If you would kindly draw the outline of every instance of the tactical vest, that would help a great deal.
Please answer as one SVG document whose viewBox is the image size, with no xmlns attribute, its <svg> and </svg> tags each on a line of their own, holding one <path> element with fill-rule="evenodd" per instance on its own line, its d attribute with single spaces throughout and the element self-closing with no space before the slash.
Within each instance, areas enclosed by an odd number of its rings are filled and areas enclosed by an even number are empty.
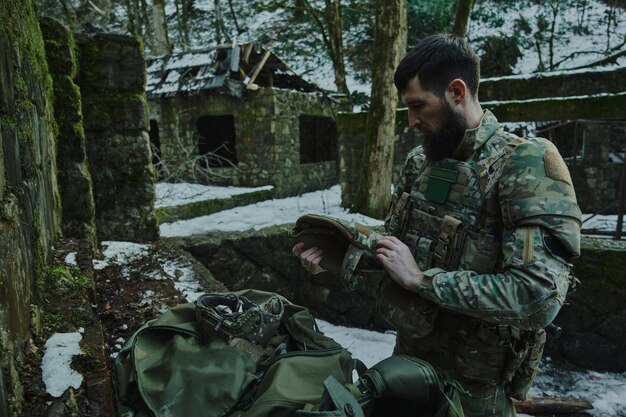
<svg viewBox="0 0 626 417">
<path fill-rule="evenodd" d="M 446 271 L 469 270 L 479 273 L 497 273 L 502 271 L 501 234 L 504 227 L 497 194 L 497 185 L 507 158 L 517 146 L 526 140 L 509 134 L 496 134 L 484 145 L 476 159 L 465 161 L 446 159 L 431 165 L 423 161 L 415 178 L 409 178 L 402 196 L 398 200 L 387 222 L 388 232 L 402 240 L 411 250 L 421 271 L 439 267 Z M 512 382 L 515 372 L 531 376 L 530 380 L 521 381 L 522 388 L 508 394 L 514 398 L 525 397 L 540 359 L 545 338 L 542 332 L 522 332 L 510 326 L 489 324 L 480 320 L 441 309 L 433 303 L 401 288 L 388 278 L 380 287 L 378 311 L 398 330 L 399 335 L 396 353 L 407 353 L 432 362 L 443 375 L 456 379 L 467 388 L 475 387 L 474 395 L 484 395 L 488 389 L 506 384 L 513 386 L 521 385 L 519 378 Z"/>
</svg>

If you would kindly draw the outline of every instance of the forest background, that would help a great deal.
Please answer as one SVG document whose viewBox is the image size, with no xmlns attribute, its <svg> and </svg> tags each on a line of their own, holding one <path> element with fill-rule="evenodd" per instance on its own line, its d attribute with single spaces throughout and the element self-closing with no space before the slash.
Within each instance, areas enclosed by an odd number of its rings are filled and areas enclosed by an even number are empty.
<svg viewBox="0 0 626 417">
<path fill-rule="evenodd" d="M 376 0 L 40 0 L 41 14 L 54 16 L 78 30 L 100 30 L 132 34 L 143 38 L 146 55 L 160 55 L 171 52 L 202 49 L 217 45 L 253 41 L 258 42 L 289 64 L 295 72 L 324 89 L 348 93 L 355 104 L 367 104 L 370 90 L 376 19 Z M 480 57 L 482 76 L 487 77 L 618 64 L 626 57 L 626 0 L 464 0 L 409 0 L 405 3 L 407 18 L 406 47 L 407 51 L 421 39 L 434 33 L 459 31 L 454 22 L 467 21 L 463 32 Z M 333 75 L 336 66 L 342 66 L 347 79 L 344 86 Z M 472 10 L 466 17 L 457 15 L 465 10 Z M 336 45 L 337 30 L 342 43 Z M 392 7 L 396 2 L 383 2 Z M 343 61 L 337 62 L 336 56 L 341 56 Z"/>
<path fill-rule="evenodd" d="M 363 162 L 357 190 L 351 210 L 380 218 L 388 207 L 398 95 L 391 81 L 394 69 L 405 52 L 426 36 L 446 32 L 465 37 L 480 57 L 482 77 L 489 77 L 568 69 L 577 70 L 626 64 L 626 33 L 625 24 L 626 0 L 303 0 L 39 0 L 42 14 L 57 17 L 78 31 L 100 30 L 133 34 L 142 38 L 146 55 L 153 56 L 253 41 L 272 51 L 302 77 L 331 93 L 338 93 L 354 110 L 368 109 L 368 122 L 365 132 Z"/>
</svg>

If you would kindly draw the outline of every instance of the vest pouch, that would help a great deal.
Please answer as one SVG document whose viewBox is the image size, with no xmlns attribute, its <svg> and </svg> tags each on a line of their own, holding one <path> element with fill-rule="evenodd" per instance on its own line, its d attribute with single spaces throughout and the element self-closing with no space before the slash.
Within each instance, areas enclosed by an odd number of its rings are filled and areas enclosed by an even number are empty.
<svg viewBox="0 0 626 417">
<path fill-rule="evenodd" d="M 454 364 L 456 371 L 464 377 L 473 381 L 478 381 L 490 385 L 496 385 L 500 384 L 502 372 L 509 357 L 511 352 L 511 344 L 508 336 L 504 334 L 508 332 L 508 326 L 496 325 L 489 325 L 480 321 L 473 329 L 468 329 L 468 334 L 465 339 L 460 345 L 455 355 Z"/>
<path fill-rule="evenodd" d="M 510 397 L 523 402 L 527 397 L 529 391 L 538 370 L 546 341 L 546 333 L 544 329 L 540 329 L 531 336 L 529 343 L 529 347 L 525 358 L 520 367 L 518 368 L 509 384 L 507 384 L 507 392 Z"/>
<path fill-rule="evenodd" d="M 458 268 L 474 271 L 479 274 L 489 273 L 493 273 L 501 251 L 501 243 L 492 235 L 483 232 L 479 233 L 469 230 L 466 233 L 463 251 Z"/>
<path fill-rule="evenodd" d="M 418 266 L 422 270 L 430 269 L 432 265 L 433 247 L 434 247 L 433 240 L 410 233 L 408 233 L 403 240 L 405 244 L 409 247 Z"/>
<path fill-rule="evenodd" d="M 448 271 L 456 269 L 463 245 L 465 235 L 464 230 L 463 223 L 459 220 L 446 214 L 441 221 L 440 228 L 435 247 L 433 256 L 436 266 Z"/>
<path fill-rule="evenodd" d="M 439 311 L 439 306 L 413 292 L 406 290 L 396 283 L 390 278 L 386 278 L 381 285 L 377 299 L 377 309 L 384 319 L 405 337 L 414 338 L 420 338 L 426 336 L 433 330 L 435 320 Z"/>
</svg>

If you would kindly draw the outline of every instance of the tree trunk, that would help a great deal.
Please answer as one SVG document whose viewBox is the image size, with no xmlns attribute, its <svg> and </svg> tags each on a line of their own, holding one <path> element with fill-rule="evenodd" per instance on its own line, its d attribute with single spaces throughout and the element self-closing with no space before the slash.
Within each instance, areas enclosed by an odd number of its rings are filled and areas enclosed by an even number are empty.
<svg viewBox="0 0 626 417">
<path fill-rule="evenodd" d="M 353 205 L 352 210 L 377 218 L 382 218 L 386 212 L 391 194 L 391 181 L 395 136 L 395 126 L 398 95 L 393 83 L 393 74 L 406 48 L 407 25 L 406 16 L 407 11 L 406 0 L 376 0 L 376 24 L 372 68 L 372 90 L 370 107 L 368 113 L 361 173 L 358 189 Z"/>
<path fill-rule="evenodd" d="M 346 78 L 343 52 L 342 35 L 343 27 L 340 6 L 340 0 L 325 0 L 326 5 L 325 12 L 325 17 L 329 33 L 329 42 L 331 58 L 333 65 L 337 90 L 342 93 L 348 94 L 349 92 L 346 82 Z"/>
<path fill-rule="evenodd" d="M 154 42 L 152 52 L 155 55 L 163 55 L 169 53 L 171 49 L 171 45 L 168 36 L 164 6 L 164 0 L 153 0 L 153 5 L 152 10 L 153 14 L 154 34 Z"/>
<path fill-rule="evenodd" d="M 555 70 L 554 63 L 554 43 L 556 24 L 559 12 L 560 6 L 560 0 L 556 0 L 552 3 L 550 5 L 552 12 L 552 20 L 550 29 L 549 48 L 549 70 Z"/>
<path fill-rule="evenodd" d="M 453 29 L 452 34 L 459 37 L 463 37 L 465 36 L 471 12 L 473 5 L 473 0 L 457 0 L 456 5 L 455 20 Z"/>
<path fill-rule="evenodd" d="M 220 45 L 222 42 L 222 36 L 224 31 L 224 27 L 222 17 L 221 9 L 220 0 L 214 0 L 215 10 L 215 37 L 216 45 Z"/>
<path fill-rule="evenodd" d="M 294 11 L 294 20 L 297 21 L 302 21 L 304 17 L 304 12 L 306 8 L 306 5 L 304 0 L 295 0 Z"/>
</svg>

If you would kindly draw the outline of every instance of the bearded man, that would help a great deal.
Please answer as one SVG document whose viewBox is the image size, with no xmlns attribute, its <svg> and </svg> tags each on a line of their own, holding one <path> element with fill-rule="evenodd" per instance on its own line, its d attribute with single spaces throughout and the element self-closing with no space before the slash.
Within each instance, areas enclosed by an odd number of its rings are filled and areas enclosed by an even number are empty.
<svg viewBox="0 0 626 417">
<path fill-rule="evenodd" d="M 554 145 L 542 138 L 525 139 L 506 132 L 492 113 L 482 109 L 478 100 L 479 61 L 464 40 L 450 35 L 434 35 L 423 40 L 402 59 L 393 79 L 408 110 L 409 125 L 421 131 L 423 143 L 409 153 L 394 192 L 385 225 L 388 235 L 378 240 L 375 254 L 387 272 L 378 290 L 377 309 L 398 332 L 394 354 L 407 354 L 428 361 L 442 377 L 456 384 L 465 417 L 515 416 L 511 398 L 525 399 L 541 358 L 546 337 L 544 330 L 558 314 L 573 280 L 570 260 L 579 255 L 581 216 L 568 170 Z M 314 273 L 321 272 L 322 251 L 315 247 L 304 250 L 301 243 L 292 249 L 305 268 Z"/>
</svg>

